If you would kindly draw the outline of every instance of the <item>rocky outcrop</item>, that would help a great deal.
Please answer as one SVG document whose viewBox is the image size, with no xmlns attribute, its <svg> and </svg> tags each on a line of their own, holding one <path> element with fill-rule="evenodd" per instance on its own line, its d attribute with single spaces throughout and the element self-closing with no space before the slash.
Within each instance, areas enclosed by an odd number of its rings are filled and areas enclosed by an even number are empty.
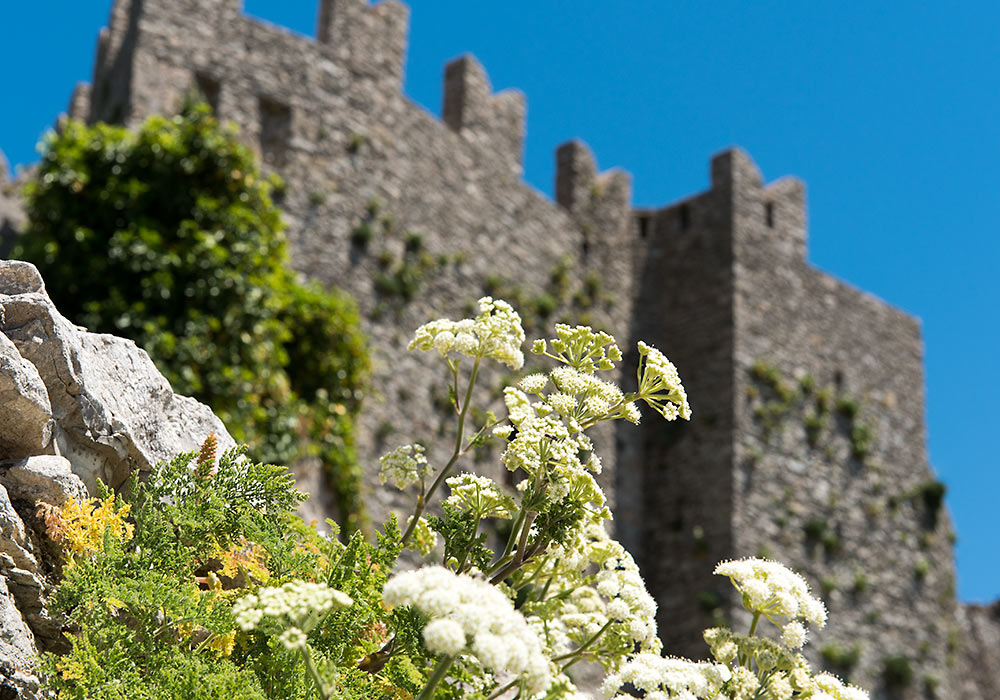
<svg viewBox="0 0 1000 700">
<path fill-rule="evenodd" d="M 8 260 L 0 264 L 0 329 L 13 343 L 22 357 L 35 366 L 48 394 L 55 423 L 54 435 L 57 451 L 71 461 L 73 469 L 92 492 L 99 478 L 112 487 L 120 487 L 134 470 L 148 470 L 159 461 L 171 458 L 180 452 L 195 450 L 209 433 L 217 434 L 221 450 L 235 445 L 221 421 L 207 407 L 193 399 L 175 394 L 147 355 L 131 341 L 110 335 L 91 333 L 62 317 L 46 294 L 40 275 L 31 264 Z"/>
<path fill-rule="evenodd" d="M 28 263 L 0 260 L 0 517 L 0 700 L 44 697 L 33 669 L 38 650 L 60 650 L 65 643 L 62 620 L 48 612 L 47 601 L 60 566 L 58 548 L 44 533 L 44 522 L 37 512 L 39 502 L 59 507 L 68 499 L 86 500 L 100 479 L 112 487 L 121 487 L 135 470 L 144 471 L 180 452 L 195 451 L 210 433 L 216 434 L 221 450 L 236 445 L 221 422 L 203 403 L 175 394 L 144 351 L 128 340 L 109 335 L 91 333 L 63 318 L 49 298 L 38 270 Z"/>
<path fill-rule="evenodd" d="M 35 367 L 20 355 L 15 345 L 4 335 L 0 335 L 0 406 L 4 407 L 0 415 L 0 454 L 12 457 L 20 457 L 42 453 L 50 443 L 52 416 L 47 391 Z"/>
</svg>

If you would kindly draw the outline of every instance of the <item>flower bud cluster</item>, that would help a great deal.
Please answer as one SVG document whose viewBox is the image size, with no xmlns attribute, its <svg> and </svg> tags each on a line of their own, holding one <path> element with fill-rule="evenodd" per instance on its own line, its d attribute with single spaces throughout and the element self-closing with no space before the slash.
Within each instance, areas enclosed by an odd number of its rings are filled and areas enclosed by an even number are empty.
<svg viewBox="0 0 1000 700">
<path fill-rule="evenodd" d="M 680 417 L 686 420 L 690 419 L 691 413 L 686 394 L 675 366 L 657 349 L 639 340 L 638 346 L 640 357 L 638 373 L 640 398 L 669 421 Z"/>
<path fill-rule="evenodd" d="M 552 682 L 550 665 L 538 636 L 502 592 L 484 581 L 455 573 L 443 567 L 426 567 L 396 575 L 385 584 L 382 597 L 389 606 L 410 605 L 430 618 L 423 632 L 424 643 L 431 652 L 453 656 L 462 653 L 473 654 L 482 665 L 498 674 L 509 674 L 523 677 L 528 697 L 544 692 Z"/>
<path fill-rule="evenodd" d="M 613 336 L 605 332 L 595 332 L 588 326 L 570 326 L 566 324 L 557 324 L 555 328 L 557 337 L 547 343 L 543 340 L 536 340 L 532 347 L 532 353 L 543 354 L 581 371 L 590 375 L 597 370 L 611 370 L 615 367 L 614 362 L 621 362 L 622 356 Z M 550 346 L 553 353 L 547 352 Z"/>
<path fill-rule="evenodd" d="M 813 693 L 809 697 L 813 700 L 869 700 L 868 694 L 863 690 L 853 685 L 845 684 L 833 675 L 826 673 L 822 673 L 812 677 Z"/>
<path fill-rule="evenodd" d="M 381 485 L 391 480 L 397 488 L 402 490 L 425 479 L 431 472 L 424 453 L 425 448 L 419 444 L 400 446 L 380 458 L 380 466 L 379 478 Z"/>
<path fill-rule="evenodd" d="M 441 319 L 425 324 L 418 328 L 407 349 L 436 350 L 444 357 L 453 352 L 475 357 L 483 357 L 496 360 L 516 370 L 523 366 L 524 358 L 521 348 L 525 338 L 519 314 L 505 301 L 493 299 L 487 296 L 479 300 L 480 313 L 476 318 L 457 321 Z"/>
<path fill-rule="evenodd" d="M 496 484 L 491 479 L 466 472 L 459 475 L 447 478 L 446 482 L 451 491 L 450 496 L 443 502 L 459 509 L 472 511 L 478 518 L 492 517 L 505 518 L 512 518 L 516 510 L 515 504 L 512 498 L 502 493 Z"/>
<path fill-rule="evenodd" d="M 350 607 L 354 601 L 346 594 L 323 584 L 296 580 L 287 583 L 280 587 L 261 587 L 256 594 L 247 595 L 234 603 L 232 611 L 238 626 L 245 632 L 256 630 L 269 634 L 280 634 L 279 639 L 288 649 L 305 648 L 307 635 L 332 609 Z"/>
</svg>

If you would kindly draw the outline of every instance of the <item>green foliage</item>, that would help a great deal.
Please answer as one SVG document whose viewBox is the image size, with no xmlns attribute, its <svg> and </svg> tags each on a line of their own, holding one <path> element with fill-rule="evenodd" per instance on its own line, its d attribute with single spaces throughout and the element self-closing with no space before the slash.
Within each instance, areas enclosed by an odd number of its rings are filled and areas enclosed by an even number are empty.
<svg viewBox="0 0 1000 700">
<path fill-rule="evenodd" d="M 483 288 L 486 294 L 507 300 L 520 311 L 525 332 L 529 334 L 540 333 L 552 320 L 573 325 L 593 325 L 590 312 L 601 303 L 608 303 L 612 301 L 607 295 L 602 293 L 603 281 L 598 272 L 588 271 L 580 282 L 573 277 L 572 259 L 568 255 L 556 262 L 550 270 L 547 285 L 536 293 L 531 293 L 519 284 L 496 274 L 489 274 L 484 281 Z"/>
<path fill-rule="evenodd" d="M 299 283 L 286 266 L 288 257 L 280 213 L 269 197 L 278 180 L 262 176 L 250 150 L 238 143 L 233 129 L 219 125 L 207 106 L 188 104 L 177 118 L 151 117 L 134 133 L 120 127 L 69 122 L 48 137 L 40 167 L 25 189 L 29 228 L 13 255 L 35 263 L 47 281 L 48 293 L 64 315 L 94 330 L 128 336 L 146 349 L 177 391 L 207 402 L 258 459 L 286 463 L 306 453 L 323 458 L 349 529 L 361 524 L 360 477 L 354 454 L 353 423 L 368 362 L 355 305 L 346 295 Z"/>
<path fill-rule="evenodd" d="M 355 604 L 328 615 L 309 636 L 318 666 L 333 668 L 345 698 L 401 698 L 424 680 L 411 662 L 391 658 L 382 678 L 354 669 L 354 661 L 377 650 L 386 640 L 381 590 L 400 552 L 400 532 L 392 519 L 372 546 L 356 531 L 344 545 L 331 537 L 321 537 L 292 512 L 301 498 L 285 468 L 250 462 L 242 449 L 225 453 L 216 465 L 213 457 L 185 454 L 157 466 L 146 482 L 133 481 L 127 501 L 136 527 L 131 542 L 105 537 L 105 551 L 74 558 L 50 605 L 69 616 L 72 648 L 66 656 L 46 655 L 42 661 L 49 687 L 63 698 L 114 699 L 233 698 L 257 700 L 312 697 L 300 658 L 266 635 L 238 631 L 232 613 L 232 601 L 265 585 L 278 585 L 294 578 L 323 582 L 350 594 Z M 403 643 L 413 639 L 418 622 L 400 613 L 397 623 Z"/>
<path fill-rule="evenodd" d="M 807 442 L 810 448 L 816 449 L 824 446 L 824 435 L 829 433 L 831 408 L 835 408 L 842 421 L 837 421 L 837 426 L 848 440 L 851 457 L 865 464 L 869 456 L 875 436 L 872 427 L 860 419 L 861 405 L 857 400 L 846 396 L 838 396 L 834 402 L 832 388 L 818 386 L 812 375 L 804 374 L 795 386 L 784 379 L 779 369 L 762 360 L 758 360 L 749 369 L 750 376 L 754 383 L 747 387 L 746 395 L 754 405 L 752 414 L 761 427 L 764 441 L 769 442 L 774 434 L 780 430 L 790 415 L 799 410 Z M 824 450 L 828 459 L 832 459 L 834 454 L 831 444 L 826 444 Z"/>
<path fill-rule="evenodd" d="M 910 660 L 904 655 L 894 655 L 883 658 L 883 679 L 886 685 L 891 688 L 900 688 L 910 685 L 914 679 L 914 674 Z"/>
<path fill-rule="evenodd" d="M 824 646 L 821 650 L 821 654 L 828 667 L 843 674 L 848 675 L 857 665 L 860 659 L 861 653 L 861 647 L 859 643 L 847 644 L 835 641 Z"/>
</svg>

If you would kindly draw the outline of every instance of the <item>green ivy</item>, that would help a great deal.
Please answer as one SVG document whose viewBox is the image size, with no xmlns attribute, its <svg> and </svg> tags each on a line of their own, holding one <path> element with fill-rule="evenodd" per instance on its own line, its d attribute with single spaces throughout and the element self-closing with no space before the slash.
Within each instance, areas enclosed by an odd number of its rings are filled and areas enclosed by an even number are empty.
<svg viewBox="0 0 1000 700">
<path fill-rule="evenodd" d="M 304 455 L 319 455 L 327 470 L 348 530 L 361 526 L 361 477 L 354 451 L 354 422 L 369 361 L 354 302 L 342 293 L 300 283 L 287 267 L 288 255 L 280 213 L 270 197 L 279 180 L 262 175 L 251 151 L 237 142 L 235 127 L 219 125 L 208 107 L 189 102 L 177 117 L 150 116 L 135 132 L 105 124 L 89 126 L 71 120 L 47 137 L 41 163 L 25 190 L 29 224 L 13 255 L 37 264 L 55 305 L 71 319 L 95 331 L 127 336 L 146 349 L 177 391 L 208 403 L 241 442 L 248 443 L 255 458 L 284 464 Z"/>
</svg>

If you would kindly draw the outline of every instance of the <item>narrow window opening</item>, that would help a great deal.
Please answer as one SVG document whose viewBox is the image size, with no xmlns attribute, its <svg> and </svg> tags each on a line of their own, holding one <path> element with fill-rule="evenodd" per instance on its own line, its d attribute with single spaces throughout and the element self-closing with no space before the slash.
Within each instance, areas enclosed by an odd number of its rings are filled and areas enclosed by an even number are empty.
<svg viewBox="0 0 1000 700">
<path fill-rule="evenodd" d="M 220 89 L 220 85 L 219 81 L 202 74 L 196 74 L 195 81 L 195 85 L 198 95 L 198 99 L 202 100 L 209 105 L 214 113 L 218 115 Z"/>
<path fill-rule="evenodd" d="M 679 231 L 686 231 L 690 225 L 690 210 L 688 204 L 682 204 L 678 210 L 678 227 Z"/>
<path fill-rule="evenodd" d="M 261 157 L 265 164 L 275 168 L 282 168 L 286 163 L 288 150 L 291 139 L 291 111 L 289 107 L 280 103 L 261 97 L 259 101 L 260 121 L 260 143 Z"/>
<path fill-rule="evenodd" d="M 644 239 L 648 237 L 651 217 L 647 214 L 640 214 L 637 219 L 638 227 L 638 231 L 640 238 Z"/>
<path fill-rule="evenodd" d="M 844 380 L 844 376 L 842 370 L 837 370 L 834 374 L 834 383 L 838 391 L 843 389 Z"/>
<path fill-rule="evenodd" d="M 774 206 L 773 202 L 767 202 L 765 205 L 765 220 L 767 227 L 772 228 L 774 227 Z"/>
<path fill-rule="evenodd" d="M 590 250 L 590 243 L 588 239 L 584 239 L 582 246 L 582 255 L 585 262 L 588 257 Z"/>
</svg>

